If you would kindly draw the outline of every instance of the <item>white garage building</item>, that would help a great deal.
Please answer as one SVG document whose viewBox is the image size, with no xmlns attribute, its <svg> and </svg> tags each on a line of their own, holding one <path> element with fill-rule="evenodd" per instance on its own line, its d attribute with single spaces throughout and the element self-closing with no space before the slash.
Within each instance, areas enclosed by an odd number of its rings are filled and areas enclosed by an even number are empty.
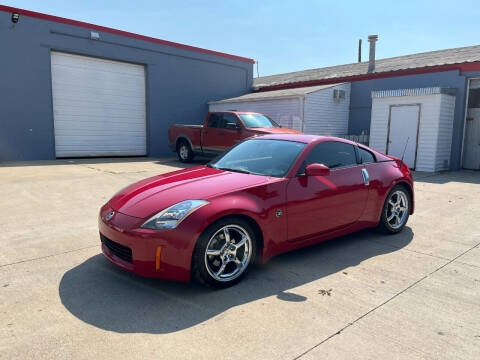
<svg viewBox="0 0 480 360">
<path fill-rule="evenodd" d="M 251 93 L 241 96 L 208 103 L 210 111 L 223 111 L 230 110 L 258 112 L 265 114 L 284 127 L 312 134 L 343 136 L 348 133 L 348 126 L 350 99 L 350 83 L 335 84 L 262 92 Z"/>
<path fill-rule="evenodd" d="M 450 163 L 455 104 L 455 89 L 433 87 L 412 89 L 376 91 L 372 92 L 372 101 L 370 135 L 370 146 L 384 153 L 398 157 L 402 157 L 405 151 L 404 160 L 409 167 L 421 171 L 435 172 L 449 169 Z"/>
</svg>

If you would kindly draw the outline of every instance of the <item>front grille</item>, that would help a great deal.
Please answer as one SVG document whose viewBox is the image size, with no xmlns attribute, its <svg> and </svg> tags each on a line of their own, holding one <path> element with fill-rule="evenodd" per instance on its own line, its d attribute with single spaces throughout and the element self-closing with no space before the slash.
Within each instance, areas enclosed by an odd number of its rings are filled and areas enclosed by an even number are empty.
<svg viewBox="0 0 480 360">
<path fill-rule="evenodd" d="M 100 234 L 101 240 L 104 245 L 108 248 L 110 252 L 121 259 L 130 263 L 134 262 L 133 261 L 132 258 L 132 250 L 128 247 L 122 245 L 109 239 L 102 234 Z"/>
</svg>

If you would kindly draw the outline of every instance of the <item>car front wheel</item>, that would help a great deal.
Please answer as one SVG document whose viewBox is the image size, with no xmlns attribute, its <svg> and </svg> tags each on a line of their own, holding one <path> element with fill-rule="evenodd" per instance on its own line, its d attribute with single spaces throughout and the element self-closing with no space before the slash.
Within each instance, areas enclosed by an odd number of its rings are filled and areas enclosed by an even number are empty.
<svg viewBox="0 0 480 360">
<path fill-rule="evenodd" d="M 240 218 L 228 218 L 219 221 L 205 230 L 200 237 L 196 245 L 192 261 L 192 274 L 195 280 L 206 286 L 220 288 L 228 287 L 240 281 L 246 272 L 255 257 L 256 243 L 255 235 L 249 223 Z"/>
<path fill-rule="evenodd" d="M 383 232 L 392 234 L 400 232 L 405 226 L 409 217 L 410 209 L 410 197 L 409 193 L 403 185 L 396 185 L 389 193 L 385 201 L 382 211 L 382 213 L 379 224 L 379 229 Z"/>
</svg>

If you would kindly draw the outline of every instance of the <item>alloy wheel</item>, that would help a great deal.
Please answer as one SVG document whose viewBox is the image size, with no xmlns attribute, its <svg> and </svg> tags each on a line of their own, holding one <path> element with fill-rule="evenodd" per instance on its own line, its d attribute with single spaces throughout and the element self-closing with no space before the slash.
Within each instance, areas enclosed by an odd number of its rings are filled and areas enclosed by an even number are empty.
<svg viewBox="0 0 480 360">
<path fill-rule="evenodd" d="M 220 228 L 213 235 L 208 242 L 205 253 L 205 262 L 206 268 L 211 277 L 216 280 L 222 282 L 232 281 L 243 273 L 249 264 L 252 252 L 252 241 L 247 231 L 242 226 L 230 224 Z"/>
<path fill-rule="evenodd" d="M 403 190 L 398 190 L 393 192 L 390 196 L 386 209 L 386 219 L 390 226 L 394 229 L 398 229 L 403 226 L 408 216 L 408 197 Z"/>
</svg>

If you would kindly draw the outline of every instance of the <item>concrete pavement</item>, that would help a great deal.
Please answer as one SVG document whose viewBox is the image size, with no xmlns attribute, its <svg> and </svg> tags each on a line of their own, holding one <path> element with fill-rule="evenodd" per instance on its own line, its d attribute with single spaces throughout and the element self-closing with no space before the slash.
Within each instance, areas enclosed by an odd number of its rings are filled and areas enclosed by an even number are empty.
<svg viewBox="0 0 480 360">
<path fill-rule="evenodd" d="M 438 174 L 416 174 L 416 212 L 401 235 L 385 236 L 372 231 L 365 231 L 274 258 L 267 265 L 254 268 L 241 284 L 225 290 L 212 291 L 193 284 L 181 284 L 137 277 L 114 267 L 101 256 L 96 220 L 99 207 L 120 188 L 142 178 L 177 169 L 181 164 L 170 159 L 107 159 L 0 164 L 0 192 L 2 199 L 0 213 L 0 295 L 0 358 L 109 358 L 210 359 L 214 358 L 305 359 L 329 358 L 334 359 L 479 359 L 480 350 L 480 173 L 467 171 Z"/>
</svg>

